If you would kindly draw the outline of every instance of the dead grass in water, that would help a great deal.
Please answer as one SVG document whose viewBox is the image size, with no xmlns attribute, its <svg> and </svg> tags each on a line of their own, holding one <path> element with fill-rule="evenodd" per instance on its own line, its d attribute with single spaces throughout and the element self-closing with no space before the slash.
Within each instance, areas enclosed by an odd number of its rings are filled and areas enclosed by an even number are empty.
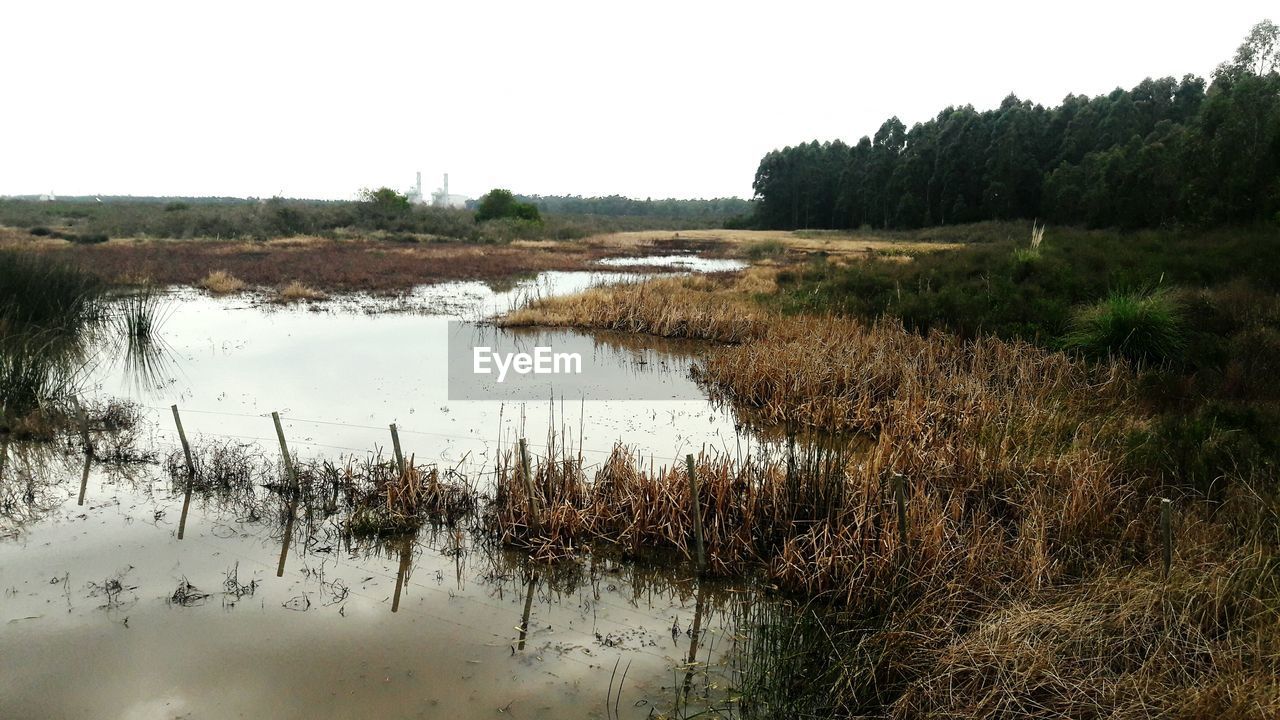
<svg viewBox="0 0 1280 720">
<path fill-rule="evenodd" d="M 326 294 L 301 282 L 294 280 L 279 290 L 278 297 L 279 302 L 314 301 L 323 300 L 327 298 Z"/>
<path fill-rule="evenodd" d="M 183 490 L 189 485 L 202 496 L 213 496 L 242 519 L 258 521 L 274 517 L 272 494 L 296 502 L 303 516 L 338 516 L 344 532 L 361 537 L 411 533 L 426 523 L 457 524 L 476 513 L 480 494 L 466 478 L 450 469 L 442 470 L 432 465 L 417 465 L 409 458 L 402 473 L 395 462 L 372 454 L 362 459 L 344 458 L 338 461 L 295 461 L 296 485 L 286 477 L 279 460 L 255 445 L 232 441 L 217 443 L 200 439 L 193 448 L 194 473 L 189 476 L 183 451 L 177 449 L 165 460 L 165 469 L 176 487 Z"/>
<path fill-rule="evenodd" d="M 576 295 L 539 299 L 502 317 L 498 324 L 507 327 L 530 326 L 563 326 L 647 334 L 671 338 L 682 338 L 734 343 L 746 341 L 762 335 L 770 315 L 738 292 L 735 287 L 758 287 L 763 292 L 772 292 L 772 275 L 766 270 L 755 270 L 733 280 L 715 276 L 684 276 L 593 288 Z"/>
<path fill-rule="evenodd" d="M 716 340 L 699 373 L 717 396 L 771 423 L 857 433 L 874 441 L 871 451 L 801 450 L 795 461 L 698 458 L 699 495 L 710 570 L 719 573 L 759 573 L 780 589 L 838 607 L 821 662 L 840 666 L 839 681 L 824 694 L 831 713 L 924 717 L 1278 717 L 1280 699 L 1280 563 L 1275 550 L 1275 502 L 1239 483 L 1221 505 L 1143 475 L 1126 463 L 1127 439 L 1147 422 L 1133 398 L 1136 379 L 1123 364 L 1091 365 L 1022 343 L 909 333 L 896 323 L 776 315 L 749 301 L 741 278 L 679 278 L 593 290 L 578 296 L 542 301 L 506 316 L 505 324 L 554 324 Z M 544 515 L 536 529 L 531 521 L 519 463 L 500 462 L 492 528 L 505 540 L 545 558 L 562 557 L 594 543 L 616 545 L 633 554 L 665 549 L 692 554 L 692 509 L 684 466 L 648 468 L 619 447 L 604 465 L 592 471 L 571 455 L 536 463 L 533 483 Z M 1174 572 L 1161 580 L 1160 496 L 1174 499 Z M 905 488 L 905 527 L 899 522 L 894 487 Z"/>
<path fill-rule="evenodd" d="M 198 282 L 199 286 L 216 295 L 235 293 L 245 288 L 245 283 L 225 270 L 213 270 Z"/>
<path fill-rule="evenodd" d="M 403 292 L 421 284 L 459 280 L 496 281 L 547 270 L 593 270 L 597 259 L 617 253 L 606 248 L 547 244 L 530 247 L 465 243 L 398 242 L 389 239 L 305 237 L 267 242 L 257 242 L 198 239 L 182 240 L 122 239 L 94 245 L 36 241 L 10 242 L 0 235 L 0 245 L 20 244 L 24 249 L 57 256 L 113 284 L 131 284 L 143 277 L 158 285 L 200 285 L 209 275 L 220 271 L 240 280 L 247 287 L 278 287 L 294 279 L 319 291 Z"/>
</svg>

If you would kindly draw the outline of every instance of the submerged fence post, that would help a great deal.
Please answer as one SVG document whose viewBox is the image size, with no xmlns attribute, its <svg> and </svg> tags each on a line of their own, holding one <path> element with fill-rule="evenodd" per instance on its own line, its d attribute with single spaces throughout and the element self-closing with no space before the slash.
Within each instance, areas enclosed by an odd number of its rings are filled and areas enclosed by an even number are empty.
<svg viewBox="0 0 1280 720">
<path fill-rule="evenodd" d="M 1173 548 L 1172 527 L 1172 504 L 1169 498 L 1161 498 L 1161 514 L 1160 521 L 1163 545 L 1162 557 L 1164 579 L 1168 578 L 1171 568 Z"/>
<path fill-rule="evenodd" d="M 280 447 L 285 468 L 290 484 L 291 489 L 296 489 L 297 484 L 297 480 L 292 461 L 287 445 L 280 418 L 277 412 L 272 411 L 272 416 Z"/>
<path fill-rule="evenodd" d="M 189 477 L 194 477 L 194 466 L 191 451 L 180 417 L 178 406 L 175 403 L 171 408 L 179 437 L 184 453 Z"/>
<path fill-rule="evenodd" d="M 396 423 L 390 423 L 390 431 L 392 439 L 395 458 L 399 473 L 403 476 L 405 473 L 405 465 L 401 448 L 397 427 Z"/>
<path fill-rule="evenodd" d="M 82 406 L 77 399 L 75 402 L 75 408 L 82 439 L 84 450 L 86 454 L 92 456 L 94 451 L 90 438 L 87 418 Z"/>
<path fill-rule="evenodd" d="M 525 438 L 520 438 L 519 443 L 519 449 L 521 458 L 522 474 L 528 499 L 528 508 L 531 518 L 531 527 L 540 531 L 541 524 L 539 504 L 537 500 Z"/>
<path fill-rule="evenodd" d="M 694 523 L 697 559 L 697 566 L 699 573 L 705 571 L 705 561 L 702 519 L 694 458 L 692 454 L 687 454 L 687 469 L 691 498 L 691 512 Z"/>
<path fill-rule="evenodd" d="M 79 507 L 84 505 L 87 488 L 87 482 L 91 466 L 92 456 L 86 453 L 82 473 L 82 477 L 77 504 Z"/>
</svg>

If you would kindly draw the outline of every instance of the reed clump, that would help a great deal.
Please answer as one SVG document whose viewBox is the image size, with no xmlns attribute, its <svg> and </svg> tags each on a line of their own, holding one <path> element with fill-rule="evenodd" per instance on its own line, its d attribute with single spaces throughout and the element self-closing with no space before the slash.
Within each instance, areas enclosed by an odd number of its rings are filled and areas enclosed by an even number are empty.
<svg viewBox="0 0 1280 720">
<path fill-rule="evenodd" d="M 224 270 L 212 270 L 198 282 L 199 286 L 212 293 L 217 295 L 239 292 L 245 288 L 245 283 L 230 273 Z"/>
<path fill-rule="evenodd" d="M 532 326 L 564 326 L 649 334 L 663 337 L 705 340 L 727 343 L 742 343 L 757 337 L 763 332 L 770 318 L 769 313 L 736 292 L 732 292 L 734 280 L 707 276 L 683 276 L 592 288 L 580 294 L 537 299 L 499 319 L 498 324 L 505 327 Z M 764 284 L 758 276 L 752 275 L 754 282 Z"/>
<path fill-rule="evenodd" d="M 328 295 L 299 281 L 295 280 L 282 287 L 279 291 L 278 298 L 280 302 L 311 301 L 317 301 L 326 299 Z"/>
<path fill-rule="evenodd" d="M 356 536 L 376 536 L 411 532 L 428 522 L 453 526 L 474 515 L 479 503 L 479 493 L 465 477 L 449 468 L 442 471 L 433 466 L 420 466 L 408 461 L 402 473 L 396 463 L 371 454 L 362 459 L 348 457 L 333 461 L 325 460 L 293 461 L 295 479 L 285 476 L 279 462 L 257 445 L 237 441 L 215 442 L 201 439 L 193 443 L 193 472 L 188 471 L 184 451 L 175 449 L 164 461 L 165 470 L 176 487 L 186 490 L 188 486 L 202 495 L 217 497 L 221 506 L 231 508 L 239 517 L 258 520 L 272 516 L 265 504 L 270 494 L 285 498 L 307 517 L 338 515 L 345 531 Z"/>
<path fill-rule="evenodd" d="M 416 466 L 409 462 L 402 473 L 393 462 L 380 462 L 375 459 L 366 461 L 358 467 L 349 463 L 341 474 L 348 485 L 347 504 L 351 512 L 346 527 L 355 536 L 390 535 L 415 531 L 426 522 L 441 523 L 452 526 L 474 514 L 478 503 L 478 492 L 462 476 L 450 470 L 443 472 L 433 466 Z"/>
</svg>

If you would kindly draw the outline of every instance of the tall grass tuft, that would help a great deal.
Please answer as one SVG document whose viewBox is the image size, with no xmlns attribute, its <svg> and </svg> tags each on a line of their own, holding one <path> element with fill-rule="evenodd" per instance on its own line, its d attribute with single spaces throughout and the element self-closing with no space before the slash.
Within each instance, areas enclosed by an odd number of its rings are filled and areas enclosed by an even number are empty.
<svg viewBox="0 0 1280 720">
<path fill-rule="evenodd" d="M 208 273 L 204 278 L 199 281 L 199 286 L 214 294 L 228 294 L 238 292 L 245 287 L 245 283 L 230 273 L 224 270 L 215 270 Z"/>
<path fill-rule="evenodd" d="M 122 355 L 124 364 L 140 389 L 150 390 L 164 383 L 171 372 L 171 349 L 161 336 L 160 331 L 174 309 L 164 303 L 164 293 L 147 284 L 141 290 L 126 295 L 115 304 L 113 317 L 117 337 L 124 347 Z"/>
<path fill-rule="evenodd" d="M 99 316 L 102 285 L 94 276 L 63 262 L 45 255 L 0 249 L 0 328 L 4 337 L 40 331 L 74 334 Z"/>
<path fill-rule="evenodd" d="M 1122 357 L 1140 364 L 1158 364 L 1179 360 L 1186 345 L 1182 311 L 1174 297 L 1168 291 L 1156 290 L 1151 292 L 1113 293 L 1107 299 L 1078 311 L 1073 319 L 1071 330 L 1065 338 L 1065 346 L 1095 357 Z"/>
<path fill-rule="evenodd" d="M 0 252 L 0 426 L 11 430 L 39 425 L 38 419 L 28 418 L 32 413 L 73 393 L 80 378 L 85 336 L 102 318 L 102 286 L 93 276 L 48 256 L 6 250 Z"/>
</svg>

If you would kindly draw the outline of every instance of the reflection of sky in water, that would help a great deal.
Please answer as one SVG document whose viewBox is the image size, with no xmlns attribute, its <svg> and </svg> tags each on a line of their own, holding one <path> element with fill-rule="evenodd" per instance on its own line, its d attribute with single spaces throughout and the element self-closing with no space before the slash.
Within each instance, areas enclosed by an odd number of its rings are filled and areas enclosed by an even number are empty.
<svg viewBox="0 0 1280 720">
<path fill-rule="evenodd" d="M 669 708 L 673 701 L 672 679 L 691 648 L 690 628 L 697 610 L 694 583 L 683 568 L 667 571 L 598 562 L 583 566 L 577 580 L 550 579 L 544 569 L 532 587 L 516 553 L 480 551 L 469 536 L 425 528 L 411 546 L 394 541 L 346 546 L 323 521 L 317 530 L 300 515 L 281 576 L 276 576 L 282 533 L 274 512 L 284 501 L 263 490 L 264 521 L 249 520 L 212 496 L 194 497 L 182 541 L 176 538 L 184 498 L 153 465 L 136 467 L 132 479 L 96 464 L 82 486 L 79 456 L 31 458 L 15 451 L 16 466 L 41 465 L 60 506 L 13 537 L 0 535 L 0 643 L 22 654 L 0 677 L 0 717 L 134 718 L 239 717 L 494 717 L 498 708 L 520 708 L 519 718 L 583 717 L 602 701 L 616 661 L 631 668 L 623 703 Z M 747 596 L 720 589 L 701 615 L 700 660 L 730 647 L 733 626 L 729 604 Z M 182 581 L 204 596 L 186 607 L 171 597 Z M 253 581 L 253 593 L 228 594 L 227 578 L 233 571 L 241 590 Z M 519 649 L 519 631 L 528 604 L 526 647 Z M 121 583 L 110 599 L 104 589 L 112 579 Z M 471 550 L 460 555 L 447 550 L 458 545 Z M 709 672 L 722 685 L 719 665 Z"/>
<path fill-rule="evenodd" d="M 335 537 L 335 520 L 298 512 L 291 543 L 283 543 L 283 500 L 260 487 L 261 510 L 248 514 L 234 502 L 194 494 L 184 514 L 184 498 L 153 464 L 125 470 L 54 453 L 50 447 L 13 448 L 9 474 L 34 479 L 42 510 L 15 529 L 0 528 L 0 647 L 21 648 L 22 660 L 0 673 L 0 717 L 496 717 L 587 717 L 616 686 L 614 672 L 628 673 L 620 707 L 636 716 L 669 709 L 691 652 L 709 676 L 693 683 L 727 687 L 720 663 L 735 641 L 732 604 L 749 602 L 745 587 L 697 587 L 684 566 L 669 568 L 591 560 L 574 583 L 544 577 L 530 584 L 513 553 L 477 549 L 470 534 L 424 529 L 412 544 L 347 546 Z M 132 398 L 149 409 L 163 452 L 177 445 L 168 405 L 178 403 L 192 443 L 219 436 L 252 438 L 272 457 L 276 450 L 270 411 L 280 411 L 291 448 L 302 458 L 389 449 L 388 422 L 398 422 L 405 451 L 423 462 L 491 464 L 497 437 L 513 442 L 524 431 L 536 453 L 551 423 L 551 402 L 448 401 L 445 344 L 450 319 L 487 317 L 531 297 L 572 291 L 622 275 L 549 272 L 499 291 L 479 282 L 424 287 L 395 302 L 350 295 L 318 306 L 273 306 L 246 297 L 217 299 L 192 291 L 172 292 L 159 357 L 104 351 L 91 376 L 100 395 Z M 554 426 L 582 439 L 589 460 L 602 460 L 614 441 L 624 441 L 662 465 L 706 444 L 735 449 L 733 418 L 712 408 L 684 372 L 688 356 L 678 344 L 603 334 L 584 341 L 627 382 L 657 382 L 692 400 L 556 402 Z M 181 581 L 210 596 L 189 608 L 171 600 Z M 240 583 L 257 582 L 252 596 L 226 595 L 224 582 L 233 569 Z M 101 590 L 114 577 L 123 585 L 111 604 Z M 528 606 L 527 645 L 520 648 L 518 629 Z M 524 330 L 524 339 L 561 331 Z M 390 306 L 411 312 L 376 312 Z"/>
<path fill-rule="evenodd" d="M 613 274 L 546 272 L 498 293 L 482 283 L 465 282 L 421 287 L 403 301 L 418 312 L 375 312 L 380 302 L 370 298 L 348 298 L 321 305 L 266 305 L 242 298 L 219 299 L 190 291 L 174 292 L 161 336 L 173 353 L 168 382 L 156 390 L 144 390 L 116 363 L 98 369 L 94 380 L 104 394 L 130 398 L 151 409 L 166 437 L 173 435 L 168 405 L 179 404 L 188 435 L 237 436 L 273 446 L 272 410 L 281 413 L 290 447 L 301 457 L 333 456 L 390 447 L 388 423 L 397 422 L 406 454 L 415 454 L 419 462 L 492 464 L 496 440 L 508 443 L 525 434 L 535 454 L 541 450 L 551 425 L 580 442 L 589 460 L 601 461 L 617 441 L 664 465 L 707 446 L 734 451 L 738 445 L 732 416 L 711 406 L 687 374 L 687 354 L 653 341 L 656 349 L 646 349 L 634 339 L 600 340 L 571 331 L 533 331 L 540 344 L 553 343 L 557 332 L 592 350 L 592 360 L 616 365 L 608 381 L 660 386 L 658 396 L 695 399 L 639 401 L 581 401 L 580 394 L 549 400 L 448 400 L 447 348 L 449 319 L 487 317 L 516 305 L 523 297 L 571 292 L 619 277 Z"/>
<path fill-rule="evenodd" d="M 696 272 L 719 272 L 745 269 L 749 265 L 741 260 L 717 258 L 706 258 L 694 255 L 669 255 L 665 256 L 631 257 L 618 257 L 600 259 L 597 264 L 613 267 L 639 267 L 643 266 L 660 267 L 669 267 L 688 270 Z"/>
</svg>

